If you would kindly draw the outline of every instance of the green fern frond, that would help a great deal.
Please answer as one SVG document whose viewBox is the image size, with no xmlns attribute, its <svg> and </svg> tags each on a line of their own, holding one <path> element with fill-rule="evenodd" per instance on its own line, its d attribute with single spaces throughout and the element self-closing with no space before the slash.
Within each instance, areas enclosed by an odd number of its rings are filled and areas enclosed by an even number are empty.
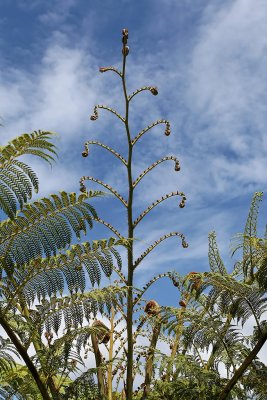
<svg viewBox="0 0 267 400">
<path fill-rule="evenodd" d="M 101 269 L 108 278 L 111 272 L 115 271 L 119 273 L 121 259 L 118 252 L 114 254 L 114 247 L 128 244 L 127 240 L 121 239 L 105 240 L 94 241 L 93 246 L 88 242 L 80 244 L 72 245 L 70 249 L 58 255 L 48 259 L 38 258 L 33 259 L 29 264 L 15 266 L 11 277 L 4 275 L 1 282 L 0 293 L 7 300 L 6 311 L 12 307 L 18 300 L 23 301 L 30 306 L 37 298 L 39 302 L 42 298 L 62 295 L 65 288 L 71 293 L 84 292 L 86 285 L 86 271 L 93 287 L 95 283 L 100 283 L 101 275 Z M 122 300 L 118 292 L 118 301 L 121 302 Z M 100 257 L 102 253 L 104 256 Z"/>
<path fill-rule="evenodd" d="M 94 319 L 99 311 L 102 315 L 107 310 L 108 312 L 112 305 L 115 309 L 118 301 L 118 296 L 125 295 L 127 289 L 116 286 L 108 286 L 102 289 L 93 289 L 89 292 L 83 293 L 78 293 L 71 295 L 57 298 L 56 296 L 49 300 L 44 298 L 41 305 L 37 305 L 37 312 L 34 316 L 34 323 L 37 326 L 45 326 L 47 331 L 53 331 L 57 334 L 61 326 L 63 318 L 64 320 L 64 325 L 67 330 L 73 327 L 77 329 L 83 325 L 84 318 L 88 323 L 93 317 Z"/>
<path fill-rule="evenodd" d="M 4 339 L 1 335 L 0 338 L 0 376 L 7 371 L 13 368 L 15 364 L 15 362 L 11 354 L 15 355 L 15 356 L 19 357 L 19 356 L 15 348 L 9 339 Z"/>
<path fill-rule="evenodd" d="M 220 256 L 218 247 L 216 239 L 216 235 L 215 232 L 211 232 L 210 234 L 209 232 L 209 250 L 208 254 L 210 267 L 211 271 L 215 272 L 219 272 L 223 275 L 227 274 L 227 271 Z"/>
<path fill-rule="evenodd" d="M 96 373 L 95 369 L 89 369 L 77 378 L 65 389 L 65 394 L 61 396 L 63 400 L 96 400 L 99 398 L 99 394 L 98 387 L 95 381 L 96 377 Z"/>
<path fill-rule="evenodd" d="M 20 156 L 27 154 L 34 154 L 35 151 L 40 151 L 44 159 L 49 162 L 53 160 L 53 156 L 49 153 L 56 155 L 55 146 L 51 141 L 51 138 L 56 135 L 54 132 L 37 130 L 29 134 L 25 133 L 8 142 L 8 145 L 0 147 L 0 163 L 5 164 L 3 163 L 12 161 Z M 33 153 L 30 152 L 33 151 Z"/>
<path fill-rule="evenodd" d="M 244 233 L 247 237 L 257 237 L 257 224 L 258 216 L 259 204 L 262 200 L 263 194 L 263 192 L 255 192 L 255 193 L 252 200 L 248 217 L 246 223 Z M 246 254 L 249 249 L 245 248 L 245 252 Z"/>
<path fill-rule="evenodd" d="M 38 191 L 38 180 L 36 175 L 28 165 L 16 159 L 19 157 L 26 154 L 31 154 L 39 157 L 50 163 L 54 160 L 53 155 L 56 155 L 55 146 L 50 140 L 55 133 L 39 131 L 29 134 L 24 134 L 12 140 L 5 146 L 0 146 L 0 207 L 10 219 L 14 219 L 17 211 L 17 203 L 19 203 L 20 209 L 32 196 L 32 189 L 36 192 Z"/>
<path fill-rule="evenodd" d="M 243 248 L 243 272 L 247 282 L 253 282 L 254 278 L 254 270 L 257 264 L 257 250 L 255 246 L 255 240 L 257 237 L 257 224 L 258 216 L 259 204 L 262 200 L 263 192 L 255 192 L 251 204 L 248 216 L 243 234 L 239 234 L 235 235 L 233 239 L 232 250 L 232 255 L 239 249 Z"/>
<path fill-rule="evenodd" d="M 94 196 L 94 192 L 83 194 L 78 196 L 74 193 L 61 192 L 57 195 L 54 195 L 49 198 L 44 198 L 31 204 L 27 204 L 14 220 L 6 220 L 0 224 L 0 256 L 7 266 L 12 267 L 16 264 L 19 266 L 30 262 L 32 258 L 41 257 L 44 253 L 46 257 L 55 256 L 58 250 L 64 249 L 71 244 L 73 230 L 79 240 L 81 230 L 86 231 L 86 222 L 91 229 L 92 223 L 92 215 L 96 213 L 92 206 L 86 201 Z"/>
</svg>

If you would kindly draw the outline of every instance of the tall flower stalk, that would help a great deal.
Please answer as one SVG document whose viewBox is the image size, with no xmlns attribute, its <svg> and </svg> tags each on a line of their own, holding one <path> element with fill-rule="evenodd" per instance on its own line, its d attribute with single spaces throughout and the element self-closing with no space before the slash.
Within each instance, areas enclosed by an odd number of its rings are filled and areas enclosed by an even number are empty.
<svg viewBox="0 0 267 400">
<path fill-rule="evenodd" d="M 85 181 L 88 180 L 97 183 L 107 189 L 119 199 L 125 208 L 127 213 L 129 247 L 127 249 L 127 275 L 124 279 L 120 273 L 120 277 L 127 286 L 126 322 L 127 328 L 127 358 L 126 381 L 126 392 L 127 400 L 132 400 L 133 392 L 134 360 L 134 345 L 135 339 L 133 327 L 134 323 L 133 316 L 135 307 L 138 303 L 134 298 L 134 272 L 144 258 L 159 244 L 166 239 L 175 236 L 179 236 L 185 249 L 188 246 L 182 233 L 178 232 L 171 232 L 163 236 L 146 249 L 139 257 L 135 258 L 134 247 L 134 232 L 136 227 L 147 214 L 159 204 L 169 198 L 179 196 L 181 199 L 179 205 L 182 209 L 185 205 L 186 198 L 183 192 L 176 191 L 165 195 L 155 201 L 136 218 L 133 217 L 134 205 L 133 198 L 136 187 L 145 176 L 158 165 L 166 161 L 173 161 L 175 171 L 180 171 L 180 165 L 178 159 L 174 156 L 163 157 L 144 170 L 135 180 L 132 173 L 133 164 L 132 159 L 134 147 L 138 140 L 147 132 L 155 126 L 162 124 L 165 125 L 165 135 L 169 136 L 171 132 L 169 121 L 164 119 L 157 120 L 145 128 L 134 137 L 131 135 L 129 123 L 130 103 L 135 96 L 143 91 L 150 91 L 153 95 L 157 95 L 158 91 L 157 87 L 151 86 L 144 86 L 128 95 L 126 81 L 126 61 L 129 53 L 128 38 L 128 29 L 122 29 L 122 72 L 113 67 L 102 67 L 98 70 L 102 73 L 109 71 L 116 73 L 122 81 L 123 92 L 125 103 L 125 112 L 124 116 L 120 115 L 117 111 L 105 105 L 96 105 L 90 119 L 94 121 L 98 119 L 98 109 L 104 109 L 119 118 L 124 125 L 127 139 L 128 149 L 128 154 L 127 159 L 110 147 L 98 141 L 91 140 L 85 143 L 85 148 L 81 155 L 87 158 L 89 151 L 89 145 L 95 145 L 100 146 L 111 153 L 120 160 L 127 170 L 128 182 L 128 198 L 126 199 L 108 184 L 100 180 L 90 176 L 83 176 L 80 181 L 82 193 L 86 191 Z M 119 238 L 123 236 L 109 223 L 98 218 L 98 221 L 111 229 Z"/>
</svg>

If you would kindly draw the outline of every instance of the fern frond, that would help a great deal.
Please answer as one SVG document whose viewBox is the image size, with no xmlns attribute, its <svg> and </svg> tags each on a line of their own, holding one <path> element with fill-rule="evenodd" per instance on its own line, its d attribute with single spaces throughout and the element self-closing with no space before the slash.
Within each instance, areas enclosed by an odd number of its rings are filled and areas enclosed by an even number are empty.
<svg viewBox="0 0 267 400">
<path fill-rule="evenodd" d="M 39 301 L 43 298 L 61 295 L 66 288 L 71 293 L 84 292 L 86 285 L 86 271 L 93 286 L 96 282 L 99 285 L 101 277 L 101 269 L 108 278 L 114 269 L 120 275 L 121 260 L 120 255 L 115 248 L 115 246 L 128 245 L 126 240 L 110 238 L 109 240 L 104 240 L 94 241 L 92 245 L 88 242 L 80 244 L 72 245 L 70 249 L 58 255 L 48 259 L 36 258 L 28 264 L 19 266 L 14 268 L 12 276 L 3 276 L 2 280 L 1 291 L 2 296 L 6 299 L 5 312 L 11 308 L 19 299 L 29 305 L 35 301 L 36 297 Z M 122 299 L 118 298 L 119 302 Z"/>
<path fill-rule="evenodd" d="M 0 147 L 0 161 L 3 165 L 7 162 L 11 162 L 12 161 L 20 156 L 27 154 L 34 154 L 35 151 L 42 153 L 42 157 L 47 161 L 53 160 L 53 156 L 49 153 L 56 155 L 55 146 L 50 140 L 55 134 L 54 132 L 37 130 L 29 134 L 25 133 L 8 142 L 8 145 Z"/>
<path fill-rule="evenodd" d="M 17 202 L 19 203 L 20 209 L 32 196 L 32 188 L 37 192 L 38 190 L 38 180 L 36 175 L 28 165 L 23 162 L 17 160 L 18 157 L 27 154 L 35 155 L 50 163 L 55 159 L 51 156 L 56 154 L 54 145 L 50 141 L 54 134 L 51 132 L 38 131 L 30 134 L 24 134 L 12 140 L 5 146 L 0 146 L 0 207 L 6 214 L 9 218 L 14 219 L 17 209 Z"/>
<path fill-rule="evenodd" d="M 49 198 L 44 198 L 31 204 L 27 204 L 24 208 L 14 220 L 6 220 L 0 224 L 0 256 L 2 260 L 4 259 L 7 266 L 12 267 L 16 264 L 21 265 L 29 263 L 32 258 L 41 257 L 44 253 L 46 257 L 55 256 L 58 250 L 63 249 L 71 244 L 73 230 L 79 240 L 81 229 L 86 233 L 86 223 L 92 228 L 92 214 L 95 218 L 96 213 L 92 206 L 86 201 L 94 196 L 94 191 L 87 194 L 82 194 L 78 196 L 74 193 L 61 192 L 57 195 L 53 195 Z"/>
<path fill-rule="evenodd" d="M 96 369 L 89 369 L 77 378 L 65 389 L 65 394 L 61 396 L 63 400 L 75 400 L 80 399 L 95 400 L 99 398 L 99 394 L 98 387 L 95 381 L 96 377 Z"/>
<path fill-rule="evenodd" d="M 64 318 L 64 325 L 67 330 L 73 327 L 76 329 L 83 326 L 84 319 L 88 322 L 93 318 L 95 318 L 98 312 L 102 314 L 106 311 L 108 312 L 112 306 L 116 307 L 119 296 L 125 296 L 126 288 L 122 288 L 117 286 L 108 286 L 102 289 L 94 289 L 89 292 L 83 293 L 78 293 L 60 298 L 54 297 L 50 300 L 43 299 L 41 305 L 37 305 L 37 314 L 34 315 L 35 321 L 34 319 L 35 326 L 41 326 L 45 325 L 47 331 L 49 332 L 53 331 L 57 334 L 61 326 L 62 321 Z"/>
<path fill-rule="evenodd" d="M 248 282 L 252 282 L 254 279 L 254 270 L 256 266 L 257 262 L 257 250 L 254 244 L 255 244 L 254 239 L 257 238 L 257 224 L 258 216 L 259 204 L 262 200 L 263 192 L 256 192 L 253 197 L 251 204 L 249 213 L 243 234 L 239 234 L 234 237 L 233 248 L 232 254 L 234 254 L 238 249 L 243 248 L 243 271 L 244 275 Z"/>
<path fill-rule="evenodd" d="M 1 335 L 0 338 L 0 376 L 4 371 L 4 373 L 14 367 L 15 363 L 15 362 L 11 354 L 15 355 L 15 356 L 19 357 L 19 355 L 9 339 L 4 339 Z"/>
<path fill-rule="evenodd" d="M 223 275 L 227 274 L 227 271 L 220 256 L 218 247 L 217 245 L 216 236 L 215 232 L 211 232 L 209 235 L 209 253 L 208 253 L 210 268 L 212 272 L 219 272 Z"/>
</svg>

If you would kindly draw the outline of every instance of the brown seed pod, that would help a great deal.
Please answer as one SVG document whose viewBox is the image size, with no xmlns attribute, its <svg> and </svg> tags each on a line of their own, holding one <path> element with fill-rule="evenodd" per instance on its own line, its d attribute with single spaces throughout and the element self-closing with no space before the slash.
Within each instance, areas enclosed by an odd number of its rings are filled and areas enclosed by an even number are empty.
<svg viewBox="0 0 267 400">
<path fill-rule="evenodd" d="M 100 328 L 96 334 L 97 339 L 100 344 L 103 343 L 105 344 L 109 342 L 110 338 L 110 332 L 108 328 L 102 321 L 98 320 L 97 320 L 91 325 L 94 327 Z"/>
<path fill-rule="evenodd" d="M 85 193 L 86 192 L 86 188 L 85 185 L 81 185 L 80 190 L 80 192 Z"/>
<path fill-rule="evenodd" d="M 97 120 L 98 117 L 95 115 L 91 115 L 90 118 L 90 120 L 94 121 Z"/>
<path fill-rule="evenodd" d="M 82 152 L 82 157 L 87 157 L 89 153 L 88 154 L 88 150 L 87 152 L 86 150 Z"/>
<path fill-rule="evenodd" d="M 103 73 L 107 71 L 109 69 L 105 67 L 100 67 L 99 70 L 99 72 Z"/>
<path fill-rule="evenodd" d="M 145 309 L 144 311 L 149 315 L 155 315 L 159 313 L 160 311 L 160 307 L 158 303 L 154 300 L 151 300 L 146 304 Z"/>
</svg>

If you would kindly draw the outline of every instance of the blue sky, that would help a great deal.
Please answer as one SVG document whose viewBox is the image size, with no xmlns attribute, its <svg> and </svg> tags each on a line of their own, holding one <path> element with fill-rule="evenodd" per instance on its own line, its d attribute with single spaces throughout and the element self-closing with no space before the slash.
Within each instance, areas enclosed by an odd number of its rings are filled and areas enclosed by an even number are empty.
<svg viewBox="0 0 267 400">
<path fill-rule="evenodd" d="M 215 229 L 223 257 L 231 267 L 229 256 L 229 240 L 234 234 L 243 230 L 252 195 L 256 191 L 265 191 L 267 179 L 267 135 L 267 73 L 267 3 L 263 0 L 233 0 L 229 1 L 199 0 L 139 0 L 134 2 L 126 0 L 78 1 L 0 0 L 0 112 L 5 127 L 1 130 L 1 144 L 21 133 L 41 129 L 58 132 L 59 159 L 51 171 L 40 161 L 29 161 L 39 173 L 41 185 L 40 197 L 60 190 L 79 191 L 79 178 L 84 175 L 92 175 L 110 184 L 123 194 L 125 190 L 125 173 L 116 159 L 103 150 L 93 147 L 87 160 L 81 157 L 84 141 L 99 140 L 111 146 L 125 156 L 125 135 L 120 124 L 114 117 L 100 110 L 100 119 L 92 123 L 88 118 L 95 104 L 106 104 L 123 112 L 122 90 L 119 78 L 111 73 L 99 74 L 99 66 L 114 65 L 121 68 L 121 29 L 128 27 L 130 52 L 127 63 L 129 93 L 143 85 L 156 85 L 160 91 L 157 97 L 145 92 L 137 95 L 131 109 L 130 122 L 133 136 L 153 121 L 164 117 L 171 121 L 172 133 L 169 138 L 164 136 L 162 127 L 153 129 L 139 141 L 134 156 L 134 169 L 136 176 L 154 161 L 167 155 L 178 156 L 182 167 L 179 173 L 173 171 L 173 165 L 168 162 L 159 166 L 143 180 L 135 195 L 135 212 L 136 216 L 153 201 L 166 193 L 178 190 L 186 193 L 188 200 L 185 209 L 178 208 L 177 198 L 171 199 L 159 206 L 144 219 L 141 229 L 136 230 L 136 258 L 149 245 L 165 233 L 176 230 L 183 232 L 189 243 L 189 249 L 183 249 L 175 238 L 161 244 L 154 253 L 147 257 L 137 272 L 135 284 L 141 285 L 157 273 L 175 269 L 182 274 L 208 268 L 208 233 Z M 124 234 L 125 213 L 120 203 L 111 197 L 96 201 L 97 211 Z M 165 282 L 154 287 L 150 294 L 163 304 L 177 304 L 175 289 Z M 108 237 L 109 231 L 97 227 L 88 238 Z M 266 203 L 264 199 L 261 209 L 259 226 L 263 229 L 266 219 Z"/>
</svg>

